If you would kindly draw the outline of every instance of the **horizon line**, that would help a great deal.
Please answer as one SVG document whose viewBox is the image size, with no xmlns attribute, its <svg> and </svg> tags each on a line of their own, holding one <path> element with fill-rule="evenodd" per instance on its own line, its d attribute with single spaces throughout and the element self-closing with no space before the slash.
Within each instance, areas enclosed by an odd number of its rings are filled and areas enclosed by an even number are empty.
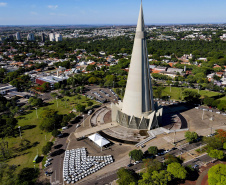
<svg viewBox="0 0 226 185">
<path fill-rule="evenodd" d="M 9 25 L 0 25 L 0 27 L 5 27 L 22 26 L 136 26 L 136 24 L 11 24 Z M 151 23 L 145 24 L 145 26 L 149 26 L 162 25 L 207 25 L 211 24 L 214 25 L 218 24 L 222 25 L 226 24 L 226 22 L 217 22 L 211 23 L 211 22 L 209 23 Z"/>
</svg>

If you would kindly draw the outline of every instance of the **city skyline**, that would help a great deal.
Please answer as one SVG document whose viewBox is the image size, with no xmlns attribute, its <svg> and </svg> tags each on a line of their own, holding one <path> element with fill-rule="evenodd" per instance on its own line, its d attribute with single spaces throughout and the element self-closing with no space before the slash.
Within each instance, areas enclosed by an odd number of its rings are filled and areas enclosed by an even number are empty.
<svg viewBox="0 0 226 185">
<path fill-rule="evenodd" d="M 75 25 L 99 25 L 111 24 L 120 25 L 135 25 L 136 21 L 137 13 L 140 2 L 140 0 L 110 0 L 106 1 L 102 0 L 66 0 L 68 1 L 55 0 L 43 1 L 45 0 L 36 1 L 32 0 L 28 1 L 22 0 L 18 1 L 10 0 L 0 0 L 0 25 L 68 25 L 66 24 Z M 226 17 L 226 12 L 223 10 L 226 5 L 226 1 L 222 0 L 212 1 L 214 0 L 202 0 L 198 1 L 192 0 L 188 2 L 182 2 L 178 0 L 166 1 L 168 0 L 163 0 L 159 2 L 153 1 L 143 0 L 144 12 L 146 16 L 145 19 L 145 24 L 181 24 L 204 23 L 225 23 Z"/>
</svg>

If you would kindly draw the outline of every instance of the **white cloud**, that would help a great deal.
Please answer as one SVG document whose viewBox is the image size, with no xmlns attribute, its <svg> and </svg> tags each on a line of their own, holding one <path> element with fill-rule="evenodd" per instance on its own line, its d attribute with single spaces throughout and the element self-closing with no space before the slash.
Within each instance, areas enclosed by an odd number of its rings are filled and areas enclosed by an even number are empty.
<svg viewBox="0 0 226 185">
<path fill-rule="evenodd" d="M 0 2 L 0 7 L 3 7 L 7 6 L 7 3 L 3 2 Z"/>
<path fill-rule="evenodd" d="M 53 9 L 57 9 L 58 7 L 58 5 L 48 5 L 48 8 Z"/>
<path fill-rule="evenodd" d="M 37 15 L 37 12 L 32 12 L 34 11 L 30 12 L 31 15 Z"/>
</svg>

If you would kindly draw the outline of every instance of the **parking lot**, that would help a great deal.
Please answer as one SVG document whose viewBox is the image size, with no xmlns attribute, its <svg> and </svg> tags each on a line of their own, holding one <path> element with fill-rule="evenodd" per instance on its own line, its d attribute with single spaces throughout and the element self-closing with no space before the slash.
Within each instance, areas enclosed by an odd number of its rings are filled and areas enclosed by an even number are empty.
<svg viewBox="0 0 226 185">
<path fill-rule="evenodd" d="M 105 88 L 93 88 L 91 89 L 84 94 L 88 96 L 87 97 L 91 99 L 95 99 L 97 101 L 101 103 L 110 102 L 117 102 L 119 98 L 117 94 L 111 89 Z"/>
</svg>

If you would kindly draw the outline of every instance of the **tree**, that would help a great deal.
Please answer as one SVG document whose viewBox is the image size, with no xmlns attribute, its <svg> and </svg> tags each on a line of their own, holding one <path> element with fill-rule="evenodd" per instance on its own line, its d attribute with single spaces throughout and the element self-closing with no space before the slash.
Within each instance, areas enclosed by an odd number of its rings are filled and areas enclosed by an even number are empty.
<svg viewBox="0 0 226 185">
<path fill-rule="evenodd" d="M 47 142 L 47 143 L 44 147 L 43 145 L 42 152 L 44 155 L 47 155 L 49 151 L 50 151 L 52 146 L 53 146 L 53 142 Z"/>
<path fill-rule="evenodd" d="M 130 151 L 129 155 L 133 160 L 138 161 L 142 160 L 143 156 L 143 154 L 142 150 L 138 150 L 137 149 Z"/>
<path fill-rule="evenodd" d="M 210 150 L 222 148 L 223 147 L 223 143 L 221 141 L 219 137 L 218 139 L 215 135 L 214 137 L 204 137 L 203 141 L 206 143 L 207 143 L 208 153 Z"/>
<path fill-rule="evenodd" d="M 17 166 L 15 165 L 9 165 L 5 163 L 0 163 L 0 184 L 4 185 L 8 185 L 15 184 L 16 179 L 17 181 L 17 176 L 15 174 Z"/>
<path fill-rule="evenodd" d="M 218 129 L 217 131 L 216 129 L 216 136 L 214 136 L 220 139 L 222 143 L 225 142 L 226 142 L 226 131 L 222 129 Z"/>
<path fill-rule="evenodd" d="M 68 125 L 68 123 L 71 119 L 72 118 L 68 115 L 64 115 L 62 121 L 61 126 L 63 127 Z"/>
<path fill-rule="evenodd" d="M 214 166 L 209 169 L 208 174 L 208 181 L 209 185 L 222 185 L 226 184 L 226 165 L 224 164 L 218 164 Z"/>
<path fill-rule="evenodd" d="M 86 67 L 86 71 L 92 71 L 96 70 L 96 65 L 89 65 Z"/>
<path fill-rule="evenodd" d="M 18 184 L 26 184 L 24 185 L 28 184 L 31 185 L 35 184 L 36 178 L 37 178 L 39 174 L 39 170 L 36 168 L 37 169 L 31 168 L 25 167 L 27 168 L 24 168 L 19 172 L 18 177 Z"/>
<path fill-rule="evenodd" d="M 223 149 L 226 150 L 226 141 L 223 145 Z"/>
<path fill-rule="evenodd" d="M 165 170 L 160 170 L 162 171 L 157 172 L 159 171 L 155 171 L 153 172 L 151 177 L 153 182 L 155 183 L 153 184 L 160 185 L 167 185 L 168 182 L 172 180 L 171 174 Z"/>
<path fill-rule="evenodd" d="M 29 103 L 33 106 L 42 106 L 43 102 L 44 101 L 40 98 L 34 97 L 30 97 L 29 99 Z"/>
<path fill-rule="evenodd" d="M 77 104 L 76 107 L 75 107 L 78 112 L 84 112 L 86 107 L 85 105 Z"/>
<path fill-rule="evenodd" d="M 145 169 L 146 167 L 147 172 L 152 173 L 154 171 L 158 171 L 163 169 L 163 164 L 157 160 L 156 159 L 152 160 L 154 159 L 144 159 L 144 164 L 143 162 Z"/>
<path fill-rule="evenodd" d="M 93 104 L 93 102 L 89 101 L 87 103 L 88 106 L 92 106 Z"/>
<path fill-rule="evenodd" d="M 170 154 L 166 154 L 165 156 L 166 160 L 165 159 L 165 164 L 168 164 L 166 165 L 176 162 L 176 163 L 180 163 L 184 162 L 182 161 L 178 158 L 175 156 Z"/>
<path fill-rule="evenodd" d="M 199 97 L 200 99 L 201 95 L 194 91 L 189 90 L 185 90 L 184 92 L 183 90 L 183 95 L 185 100 L 190 103 L 198 103 L 200 101 Z"/>
<path fill-rule="evenodd" d="M 3 135 L 6 136 L 11 136 L 9 135 L 15 136 L 15 128 L 17 125 L 17 121 L 18 123 L 17 119 L 13 118 L 5 118 L 3 123 L 5 124 L 3 125 L 2 125 L 4 129 L 2 132 Z"/>
<path fill-rule="evenodd" d="M 178 163 L 175 162 L 170 164 L 167 166 L 167 171 L 172 174 L 175 178 L 184 179 L 186 178 L 187 172 L 183 166 L 182 167 L 180 163 Z"/>
<path fill-rule="evenodd" d="M 215 150 L 210 150 L 210 152 L 208 154 L 210 157 L 221 160 L 224 158 L 224 152 L 220 150 L 214 149 Z"/>
<path fill-rule="evenodd" d="M 132 171 L 124 168 L 120 168 L 117 172 L 117 176 L 118 178 L 117 183 L 120 185 L 129 185 L 134 182 L 135 182 L 136 184 L 137 180 L 135 176 L 135 173 Z"/>
<path fill-rule="evenodd" d="M 48 109 L 43 112 L 42 113 L 41 118 L 42 116 L 42 120 L 40 125 L 40 129 L 49 132 L 53 131 L 55 128 L 59 128 L 62 118 L 62 116 L 58 115 L 56 111 L 51 109 Z"/>
<path fill-rule="evenodd" d="M 156 155 L 158 151 L 158 148 L 156 146 L 152 146 L 148 148 L 148 153 L 152 155 Z"/>
<path fill-rule="evenodd" d="M 185 137 L 188 142 L 193 142 L 198 138 L 198 134 L 196 132 L 192 132 L 188 131 L 186 132 L 185 133 Z"/>
<path fill-rule="evenodd" d="M 52 135 L 53 137 L 57 137 L 61 132 L 58 130 L 56 129 L 52 131 Z"/>
<path fill-rule="evenodd" d="M 50 90 L 50 83 L 46 82 L 41 85 L 41 86 L 43 90 L 43 92 L 46 92 Z"/>
</svg>

